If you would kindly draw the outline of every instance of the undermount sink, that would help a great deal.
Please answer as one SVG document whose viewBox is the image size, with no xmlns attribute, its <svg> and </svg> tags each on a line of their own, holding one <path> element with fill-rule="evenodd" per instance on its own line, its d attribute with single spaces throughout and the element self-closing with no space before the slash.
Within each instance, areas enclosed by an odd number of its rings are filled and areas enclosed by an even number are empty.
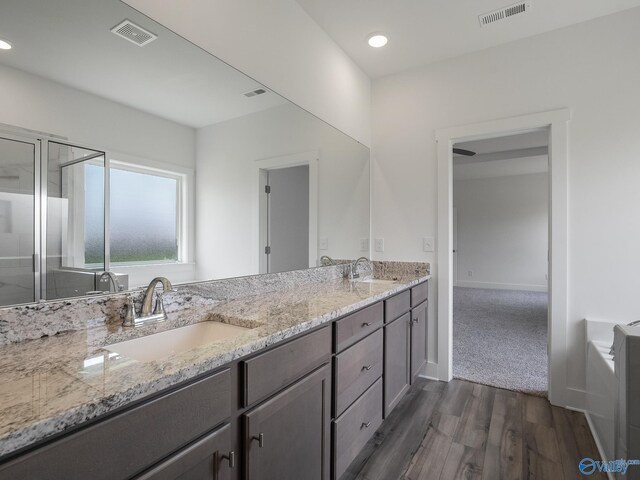
<svg viewBox="0 0 640 480">
<path fill-rule="evenodd" d="M 104 349 L 139 361 L 146 362 L 162 359 L 174 354 L 191 350 L 204 345 L 235 337 L 250 330 L 249 328 L 212 321 L 207 321 L 134 339 L 105 346 Z"/>
</svg>

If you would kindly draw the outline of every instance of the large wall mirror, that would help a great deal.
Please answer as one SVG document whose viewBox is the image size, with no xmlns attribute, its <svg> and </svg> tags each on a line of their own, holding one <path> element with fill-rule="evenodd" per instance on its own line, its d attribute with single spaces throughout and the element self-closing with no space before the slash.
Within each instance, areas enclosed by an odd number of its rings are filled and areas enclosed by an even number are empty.
<svg viewBox="0 0 640 480">
<path fill-rule="evenodd" d="M 146 285 L 155 275 L 180 283 L 321 266 L 320 258 L 351 259 L 369 255 L 369 149 L 118 0 L 4 0 L 0 8 L 0 37 L 13 46 L 0 54 L 0 306 L 125 290 Z"/>
</svg>

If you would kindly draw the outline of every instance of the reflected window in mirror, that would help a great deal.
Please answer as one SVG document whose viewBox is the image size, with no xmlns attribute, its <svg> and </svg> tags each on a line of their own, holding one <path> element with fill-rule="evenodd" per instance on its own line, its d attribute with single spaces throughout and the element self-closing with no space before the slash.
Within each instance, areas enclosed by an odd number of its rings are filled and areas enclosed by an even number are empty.
<svg viewBox="0 0 640 480">
<path fill-rule="evenodd" d="M 182 242 L 185 220 L 181 207 L 181 196 L 186 187 L 185 175 L 121 162 L 112 161 L 110 168 L 110 245 L 111 265 L 143 265 L 153 263 L 175 263 L 183 261 L 184 246 Z"/>
</svg>

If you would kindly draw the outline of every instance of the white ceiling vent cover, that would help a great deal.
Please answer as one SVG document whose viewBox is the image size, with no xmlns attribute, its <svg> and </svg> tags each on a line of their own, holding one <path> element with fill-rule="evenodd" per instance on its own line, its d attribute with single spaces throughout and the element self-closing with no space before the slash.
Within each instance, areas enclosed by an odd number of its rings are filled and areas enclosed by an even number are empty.
<svg viewBox="0 0 640 480">
<path fill-rule="evenodd" d="M 267 93 L 268 92 L 264 89 L 260 88 L 249 92 L 244 93 L 243 95 L 250 98 L 255 96 L 260 95 Z"/>
<path fill-rule="evenodd" d="M 524 1 L 481 15 L 478 18 L 481 26 L 483 27 L 496 22 L 505 20 L 516 15 L 523 14 L 530 11 L 532 7 L 531 1 Z"/>
<path fill-rule="evenodd" d="M 137 25 L 127 19 L 111 29 L 111 32 L 141 47 L 146 45 L 158 38 L 158 36 Z"/>
</svg>

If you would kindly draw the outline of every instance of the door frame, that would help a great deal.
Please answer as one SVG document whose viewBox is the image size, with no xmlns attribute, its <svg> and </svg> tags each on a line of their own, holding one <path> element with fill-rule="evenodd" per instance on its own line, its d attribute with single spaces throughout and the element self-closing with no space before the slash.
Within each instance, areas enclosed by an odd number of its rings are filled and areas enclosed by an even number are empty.
<svg viewBox="0 0 640 480">
<path fill-rule="evenodd" d="M 305 165 L 309 166 L 309 244 L 308 249 L 309 253 L 308 268 L 317 266 L 318 258 L 318 208 L 319 204 L 318 193 L 318 175 L 319 153 L 318 149 L 294 154 L 257 159 L 254 166 L 255 191 L 257 197 L 255 202 L 254 225 L 258 225 L 254 249 L 258 254 L 258 273 L 267 273 L 267 255 L 263 252 L 268 240 L 267 235 L 267 195 L 264 188 L 266 184 L 266 171 Z"/>
<path fill-rule="evenodd" d="M 437 297 L 437 356 L 438 362 L 437 375 L 440 380 L 449 381 L 453 378 L 452 370 L 453 336 L 453 300 L 452 253 L 453 159 L 452 148 L 455 143 L 501 136 L 549 127 L 549 285 L 548 334 L 548 396 L 551 404 L 563 406 L 583 404 L 579 392 L 567 386 L 567 370 L 568 352 L 567 343 L 568 297 L 568 125 L 572 115 L 568 108 L 555 110 L 436 130 L 438 170 L 437 176 L 438 194 L 437 208 L 438 232 L 437 275 L 436 279 Z"/>
</svg>

